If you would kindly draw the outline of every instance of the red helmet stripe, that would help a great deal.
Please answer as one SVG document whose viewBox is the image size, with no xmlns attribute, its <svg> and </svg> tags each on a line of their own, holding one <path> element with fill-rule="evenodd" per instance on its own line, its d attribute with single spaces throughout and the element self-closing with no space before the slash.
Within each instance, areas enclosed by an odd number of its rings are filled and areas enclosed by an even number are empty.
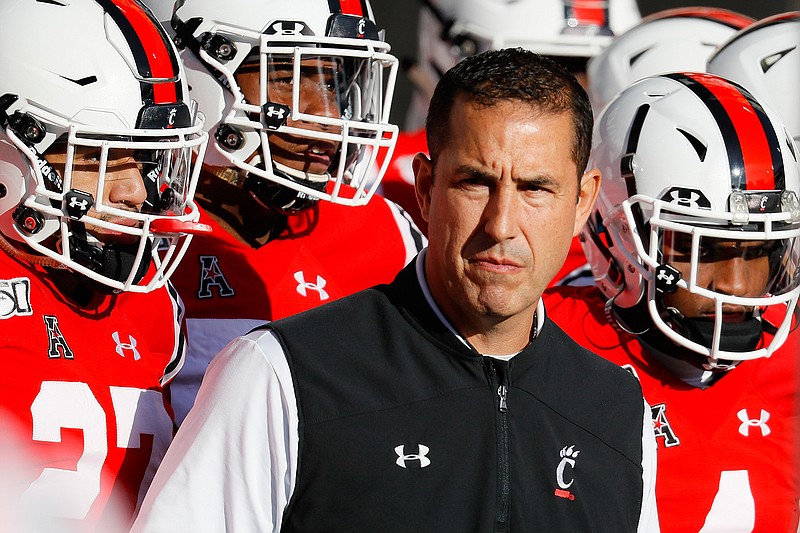
<svg viewBox="0 0 800 533">
<path fill-rule="evenodd" d="M 777 148 L 777 136 L 760 105 L 743 88 L 717 76 L 699 73 L 686 73 L 667 76 L 685 84 L 702 99 L 716 119 L 725 143 L 730 165 L 733 188 L 753 190 L 774 190 L 780 188 L 783 177 L 783 168 L 780 154 Z"/>
<path fill-rule="evenodd" d="M 367 10 L 363 1 L 364 0 L 339 0 L 339 9 L 335 11 L 347 15 L 353 15 L 363 17 L 367 15 Z"/>
<path fill-rule="evenodd" d="M 565 2 L 565 10 L 568 19 L 575 19 L 580 26 L 598 26 L 605 27 L 609 25 L 608 18 L 607 0 L 573 0 Z"/>
<path fill-rule="evenodd" d="M 179 88 L 177 87 L 178 67 L 164 31 L 150 14 L 136 0 L 97 0 L 115 21 L 128 40 L 140 75 L 145 78 L 163 78 L 165 82 L 142 84 L 150 87 L 143 87 L 144 100 L 150 99 L 146 95 L 152 87 L 152 101 L 157 104 L 178 102 Z"/>
<path fill-rule="evenodd" d="M 642 23 L 646 23 L 657 20 L 676 18 L 690 18 L 703 19 L 725 25 L 738 30 L 746 27 L 755 22 L 755 19 L 739 13 L 722 8 L 708 7 L 678 7 L 659 11 L 642 19 Z"/>
</svg>

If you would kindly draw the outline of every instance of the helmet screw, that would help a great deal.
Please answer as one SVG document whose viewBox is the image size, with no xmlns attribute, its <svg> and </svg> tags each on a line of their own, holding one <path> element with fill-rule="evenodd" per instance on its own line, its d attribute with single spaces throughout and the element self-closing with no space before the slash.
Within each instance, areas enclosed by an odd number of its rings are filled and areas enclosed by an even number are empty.
<svg viewBox="0 0 800 533">
<path fill-rule="evenodd" d="M 7 188 L 4 184 L 0 184 L 0 198 L 4 198 L 7 194 Z"/>
<path fill-rule="evenodd" d="M 25 133 L 25 137 L 30 140 L 33 141 L 40 137 L 41 131 L 35 124 L 31 124 L 26 128 Z"/>
<path fill-rule="evenodd" d="M 226 148 L 233 150 L 239 149 L 244 143 L 243 135 L 238 130 L 231 126 L 226 124 L 221 124 L 214 134 L 216 140 Z"/>
<path fill-rule="evenodd" d="M 216 54 L 219 57 L 225 58 L 230 56 L 232 51 L 232 50 L 231 46 L 226 43 L 222 43 L 217 49 Z"/>
<path fill-rule="evenodd" d="M 237 135 L 236 134 L 231 132 L 225 137 L 225 141 L 224 141 L 226 145 L 232 148 L 234 148 L 239 144 L 239 140 Z"/>
</svg>

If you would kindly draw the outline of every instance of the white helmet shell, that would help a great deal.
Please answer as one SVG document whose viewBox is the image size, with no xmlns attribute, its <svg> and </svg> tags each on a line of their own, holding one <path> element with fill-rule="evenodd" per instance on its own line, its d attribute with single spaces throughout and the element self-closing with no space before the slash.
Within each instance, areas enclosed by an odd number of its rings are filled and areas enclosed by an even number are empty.
<svg viewBox="0 0 800 533">
<path fill-rule="evenodd" d="M 701 73 L 672 73 L 640 79 L 613 99 L 596 120 L 590 166 L 600 169 L 603 180 L 595 207 L 581 238 L 598 288 L 619 308 L 632 308 L 645 299 L 652 323 L 674 343 L 707 357 L 712 368 L 721 360 L 736 361 L 771 355 L 787 337 L 798 296 L 798 247 L 800 243 L 800 172 L 797 149 L 774 111 L 765 106 L 743 88 L 720 77 Z M 763 241 L 775 244 L 783 252 L 766 293 L 755 297 L 736 296 L 716 291 L 698 281 L 699 250 L 706 239 Z M 783 312 L 774 338 L 767 345 L 742 353 L 719 349 L 723 305 L 739 305 L 759 310 L 773 306 Z M 659 291 L 678 288 L 713 300 L 715 307 L 715 338 L 710 348 L 680 334 L 665 321 Z M 682 234 L 691 240 L 691 272 L 681 279 L 669 267 L 662 245 L 666 231 Z"/>
<path fill-rule="evenodd" d="M 800 143 L 800 98 L 797 93 L 800 86 L 800 12 L 795 11 L 771 16 L 761 20 L 738 32 L 718 47 L 708 60 L 708 71 L 738 82 L 756 94 L 777 111 L 796 142 Z"/>
<path fill-rule="evenodd" d="M 714 49 L 737 31 L 753 22 L 752 18 L 725 9 L 692 7 L 665 10 L 646 17 L 640 23 L 614 39 L 612 43 L 589 61 L 587 66 L 588 94 L 596 114 L 617 94 L 633 82 L 644 77 L 668 72 L 683 71 L 705 72 L 707 59 Z"/>
<path fill-rule="evenodd" d="M 291 189 L 301 197 L 326 200 L 345 205 L 362 205 L 368 202 L 382 178 L 395 144 L 398 128 L 388 122 L 398 63 L 375 25 L 372 9 L 367 0 L 333 2 L 326 0 L 264 0 L 257 2 L 246 0 L 187 0 L 176 3 L 174 14 L 159 0 L 147 0 L 181 49 L 193 97 L 206 117 L 206 130 L 213 136 L 205 164 L 215 167 L 235 168 L 247 175 Z M 294 71 L 294 100 L 287 108 L 269 102 L 268 88 L 262 82 L 260 102 L 247 102 L 234 74 L 244 63 L 260 59 L 262 79 L 266 79 L 267 64 L 275 57 L 283 57 L 296 63 L 313 56 L 326 56 L 357 63 L 360 67 L 349 81 L 345 107 L 340 116 L 333 117 L 304 111 L 299 101 L 300 67 Z M 313 175 L 278 164 L 273 160 L 268 139 L 272 132 L 339 144 L 336 159 L 326 175 Z M 291 124 L 314 124 L 326 131 L 307 129 Z M 329 181 L 333 181 L 333 187 L 319 189 Z M 273 117 L 283 119 L 282 123 L 272 124 Z M 339 187 L 343 184 L 353 185 L 353 189 Z"/>
<path fill-rule="evenodd" d="M 636 0 L 426 0 L 420 10 L 418 29 L 418 62 L 415 83 L 420 90 L 413 103 L 407 124 L 409 128 L 421 127 L 433 88 L 442 74 L 465 57 L 490 49 L 521 47 L 543 55 L 565 58 L 588 58 L 596 55 L 610 43 L 614 35 L 622 34 L 641 20 Z"/>
<path fill-rule="evenodd" d="M 13 243 L 23 242 L 37 254 L 116 290 L 146 292 L 164 285 L 188 245 L 199 214 L 192 200 L 207 137 L 189 99 L 183 70 L 173 44 L 156 20 L 141 5 L 89 0 L 73 0 L 63 3 L 8 0 L 0 3 L 0 20 L 4 21 L 0 39 L 0 181 L 5 193 L 0 199 L 0 233 Z M 138 165 L 149 197 L 141 211 L 122 209 L 104 200 L 105 179 L 99 179 L 94 191 L 76 191 L 71 187 L 76 153 L 90 147 L 98 151 L 97 176 L 106 176 L 112 150 L 147 156 L 147 170 Z M 113 275 L 101 260 L 82 260 L 77 252 L 88 243 L 77 234 L 84 224 L 139 238 L 138 247 L 132 254 L 132 264 Z M 67 155 L 62 176 L 49 162 L 47 152 L 57 141 Z M 66 35 L 56 47 L 49 38 L 31 39 L 32 27 L 40 36 Z M 113 246 L 92 248 L 92 253 L 109 253 Z M 151 259 L 157 268 L 144 275 Z"/>
</svg>

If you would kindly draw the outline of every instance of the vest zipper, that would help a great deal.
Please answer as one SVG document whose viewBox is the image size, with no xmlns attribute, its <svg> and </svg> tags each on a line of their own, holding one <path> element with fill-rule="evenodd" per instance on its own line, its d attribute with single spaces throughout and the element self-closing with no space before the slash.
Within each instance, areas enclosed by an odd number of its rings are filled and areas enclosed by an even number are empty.
<svg viewBox="0 0 800 533">
<path fill-rule="evenodd" d="M 497 435 L 498 465 L 498 489 L 497 510 L 495 528 L 495 533 L 503 533 L 509 530 L 508 526 L 510 503 L 510 467 L 509 454 L 508 403 L 507 395 L 509 382 L 509 367 L 507 362 L 501 361 L 490 361 L 490 378 L 492 389 L 496 394 L 497 416 L 496 431 Z"/>
</svg>

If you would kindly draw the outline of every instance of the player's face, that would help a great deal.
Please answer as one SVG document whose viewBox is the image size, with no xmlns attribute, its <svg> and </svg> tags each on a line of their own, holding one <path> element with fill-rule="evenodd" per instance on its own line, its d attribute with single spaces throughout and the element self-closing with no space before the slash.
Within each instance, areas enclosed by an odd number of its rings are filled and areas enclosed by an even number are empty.
<svg viewBox="0 0 800 533">
<path fill-rule="evenodd" d="M 113 149 L 109 151 L 102 194 L 98 195 L 99 165 L 101 153 L 99 148 L 80 146 L 75 148 L 73 159 L 70 188 L 86 192 L 92 195 L 96 205 L 101 202 L 106 206 L 132 212 L 140 212 L 147 197 L 147 193 L 141 173 L 141 166 L 131 149 Z M 87 229 L 102 242 L 134 242 L 137 237 L 116 232 L 87 223 Z M 47 158 L 61 176 L 65 176 L 66 146 L 47 153 Z M 89 216 L 114 223 L 134 227 L 141 226 L 140 222 L 132 219 L 126 219 L 106 213 L 99 213 L 94 209 L 90 209 Z"/>
<path fill-rule="evenodd" d="M 450 117 L 450 136 L 433 163 L 420 154 L 414 161 L 418 198 L 423 216 L 429 222 L 429 246 L 426 259 L 426 276 L 435 300 L 454 325 L 469 339 L 471 333 L 485 331 L 499 323 L 516 324 L 529 333 L 538 298 L 565 261 L 571 241 L 586 220 L 599 184 L 599 174 L 592 172 L 583 176 L 579 191 L 577 166 L 572 157 L 573 136 L 571 120 L 568 114 L 542 113 L 532 106 L 514 101 L 502 102 L 489 108 L 474 105 L 457 98 Z"/>
<path fill-rule="evenodd" d="M 299 112 L 317 116 L 336 118 L 341 118 L 340 98 L 344 89 L 340 62 L 331 58 L 318 57 L 303 59 L 300 66 Z M 285 133 L 273 133 L 268 136 L 273 160 L 295 169 L 314 174 L 324 174 L 328 169 L 339 148 L 339 141 L 317 139 Z M 275 59 L 269 62 L 267 94 L 267 101 L 283 104 L 292 108 L 293 74 L 293 61 Z M 255 62 L 244 65 L 237 70 L 236 79 L 247 101 L 251 103 L 261 103 L 259 63 Z M 332 130 L 325 126 L 315 123 L 288 119 L 286 126 L 321 132 Z"/>
<path fill-rule="evenodd" d="M 742 297 L 760 297 L 766 294 L 770 276 L 769 255 L 775 245 L 764 241 L 749 241 L 725 240 L 703 236 L 700 242 L 698 258 L 698 285 L 723 294 Z M 688 318 L 714 318 L 715 312 L 714 301 L 679 288 L 674 294 L 664 294 L 664 305 L 675 308 Z M 664 246 L 665 261 L 679 270 L 685 279 L 689 279 L 692 244 L 689 234 L 666 232 Z M 724 303 L 722 307 L 724 320 L 740 320 L 752 316 L 752 308 Z"/>
</svg>

